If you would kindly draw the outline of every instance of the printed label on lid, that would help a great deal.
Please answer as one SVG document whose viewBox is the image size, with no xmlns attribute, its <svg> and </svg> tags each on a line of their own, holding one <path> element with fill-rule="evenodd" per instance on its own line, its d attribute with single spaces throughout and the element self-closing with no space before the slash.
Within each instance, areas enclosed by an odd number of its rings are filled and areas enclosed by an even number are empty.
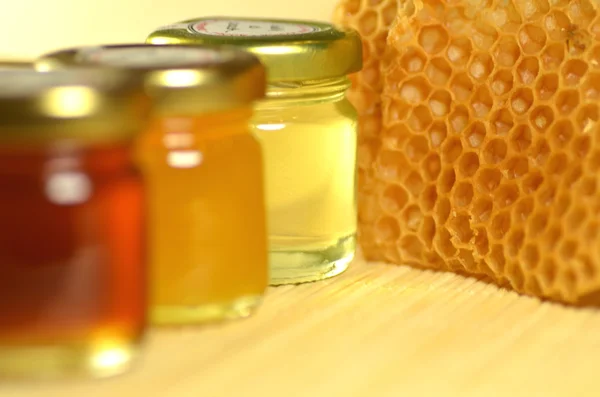
<svg viewBox="0 0 600 397">
<path fill-rule="evenodd" d="M 222 62 L 224 59 L 224 55 L 216 51 L 208 49 L 191 48 L 147 46 L 149 47 L 115 48 L 111 48 L 95 47 L 80 51 L 77 55 L 77 59 L 81 61 L 98 63 L 112 66 L 125 67 L 165 67 L 176 66 L 184 64 L 208 64 L 216 62 Z"/>
<path fill-rule="evenodd" d="M 298 35 L 320 31 L 323 29 L 312 25 L 283 22 L 256 21 L 246 20 L 203 20 L 192 25 L 190 28 L 193 32 L 207 35 L 222 36 L 238 36 L 242 37 L 263 36 L 279 36 Z"/>
</svg>

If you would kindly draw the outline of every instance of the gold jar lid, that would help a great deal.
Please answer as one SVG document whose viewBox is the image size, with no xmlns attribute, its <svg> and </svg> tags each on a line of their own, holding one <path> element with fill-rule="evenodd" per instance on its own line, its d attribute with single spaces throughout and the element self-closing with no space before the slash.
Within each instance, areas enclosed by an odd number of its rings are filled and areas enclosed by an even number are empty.
<svg viewBox="0 0 600 397">
<path fill-rule="evenodd" d="M 0 71 L 0 142 L 19 144 L 45 144 L 67 140 L 85 144 L 116 142 L 132 139 L 143 127 L 150 110 L 150 101 L 143 89 L 143 85 L 140 79 L 130 73 L 123 71 L 87 68 L 89 69 L 74 69 L 41 73 L 34 70 L 20 69 Z"/>
<path fill-rule="evenodd" d="M 114 68 L 130 70 L 144 76 L 147 92 L 155 101 L 157 111 L 182 114 L 193 114 L 230 109 L 247 105 L 265 96 L 265 69 L 256 56 L 237 49 L 211 46 L 159 46 L 147 44 L 128 44 L 78 48 L 65 50 L 43 56 L 36 62 L 36 69 L 43 71 L 69 66 L 98 65 Z"/>
<path fill-rule="evenodd" d="M 165 44 L 200 44 L 237 46 L 258 56 L 267 68 L 269 82 L 287 81 L 318 80 L 343 76 L 359 71 L 362 67 L 362 46 L 359 34 L 353 30 L 339 27 L 326 23 L 296 20 L 240 18 L 209 17 L 183 21 L 183 22 L 159 28 L 146 39 L 148 43 L 160 45 Z"/>
</svg>

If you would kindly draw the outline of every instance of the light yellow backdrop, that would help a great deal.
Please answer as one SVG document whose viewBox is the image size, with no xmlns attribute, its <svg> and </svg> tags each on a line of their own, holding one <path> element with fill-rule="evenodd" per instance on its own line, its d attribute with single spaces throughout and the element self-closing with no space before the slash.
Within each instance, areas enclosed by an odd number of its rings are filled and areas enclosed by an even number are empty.
<svg viewBox="0 0 600 397">
<path fill-rule="evenodd" d="M 47 51 L 70 46 L 93 44 L 137 42 L 143 41 L 148 33 L 155 27 L 200 16 L 232 15 L 239 16 L 306 18 L 321 20 L 329 20 L 336 0 L 143 0 L 0 0 L 0 56 L 23 57 L 31 58 Z"/>
</svg>

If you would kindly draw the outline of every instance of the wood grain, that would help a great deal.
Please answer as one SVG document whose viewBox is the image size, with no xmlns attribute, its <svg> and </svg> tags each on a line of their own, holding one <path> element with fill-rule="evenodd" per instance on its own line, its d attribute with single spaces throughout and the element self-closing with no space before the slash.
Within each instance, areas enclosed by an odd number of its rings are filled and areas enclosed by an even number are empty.
<svg viewBox="0 0 600 397">
<path fill-rule="evenodd" d="M 246 320 L 196 329 L 159 329 L 151 332 L 143 358 L 133 373 L 109 380 L 70 383 L 0 384 L 0 397 L 29 397 L 164 396 L 173 397 L 222 396 L 345 396 L 545 396 L 600 396 L 600 310 L 570 308 L 521 296 L 485 283 L 460 276 L 364 262 L 357 259 L 349 271 L 334 279 L 318 283 L 272 288 L 258 315 Z"/>
</svg>

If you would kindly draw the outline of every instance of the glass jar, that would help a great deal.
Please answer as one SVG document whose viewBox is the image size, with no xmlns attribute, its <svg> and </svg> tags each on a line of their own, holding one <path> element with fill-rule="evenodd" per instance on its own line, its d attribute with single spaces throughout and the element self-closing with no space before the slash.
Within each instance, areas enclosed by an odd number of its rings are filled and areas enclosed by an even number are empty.
<svg viewBox="0 0 600 397">
<path fill-rule="evenodd" d="M 131 144 L 134 135 L 142 128 L 149 104 L 140 84 L 128 74 L 95 70 L 43 73 L 19 70 L 0 72 L 0 213 L 0 373 L 0 377 L 36 377 L 84 375 L 103 377 L 121 373 L 128 369 L 144 335 L 146 316 L 144 214 L 144 192 L 142 180 L 132 161 Z"/>
<path fill-rule="evenodd" d="M 137 150 L 138 158 L 147 178 L 150 204 L 150 248 L 152 269 L 151 320 L 158 325 L 191 324 L 247 316 L 258 306 L 268 284 L 267 239 L 264 199 L 262 152 L 259 144 L 248 128 L 254 100 L 264 96 L 265 84 L 264 68 L 255 57 L 244 52 L 185 46 L 122 45 L 69 50 L 44 57 L 38 64 L 39 69 L 71 64 L 100 64 L 136 70 L 144 75 L 150 94 L 156 103 L 156 115 L 150 128 L 140 141 Z"/>
<path fill-rule="evenodd" d="M 361 69 L 361 40 L 355 31 L 338 29 L 330 24 L 301 21 L 213 18 L 191 20 L 160 28 L 150 35 L 147 41 L 153 44 L 202 44 L 233 45 L 253 53 L 258 56 L 267 68 L 268 80 L 267 98 L 257 103 L 252 121 L 253 130 L 262 143 L 265 155 L 270 263 L 270 283 L 274 285 L 316 281 L 337 275 L 345 270 L 355 254 L 356 224 L 356 113 L 344 94 L 349 87 L 348 75 Z"/>
</svg>

